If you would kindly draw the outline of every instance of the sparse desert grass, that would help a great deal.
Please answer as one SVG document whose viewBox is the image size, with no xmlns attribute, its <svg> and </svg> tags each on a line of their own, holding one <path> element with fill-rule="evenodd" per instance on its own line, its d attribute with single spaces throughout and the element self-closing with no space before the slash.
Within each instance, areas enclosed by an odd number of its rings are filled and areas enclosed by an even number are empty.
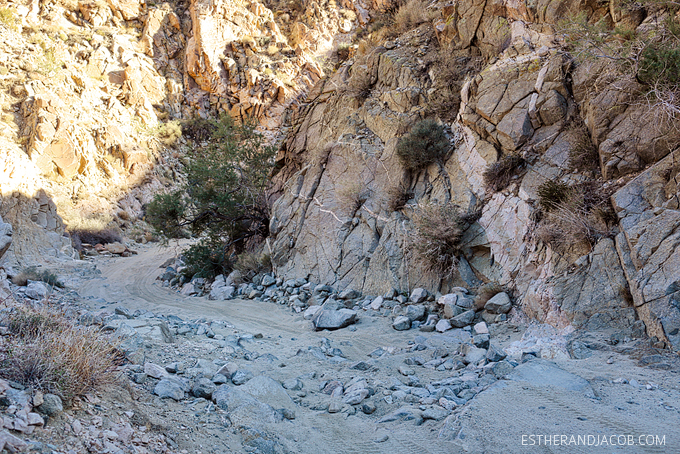
<svg viewBox="0 0 680 454">
<path fill-rule="evenodd" d="M 409 249 L 413 252 L 420 267 L 428 274 L 445 278 L 452 276 L 457 269 L 458 259 L 460 252 L 460 242 L 464 229 L 464 224 L 461 218 L 459 209 L 451 204 L 439 204 L 429 203 L 419 205 L 416 209 L 412 219 L 414 228 L 409 241 Z"/>
<path fill-rule="evenodd" d="M 387 194 L 387 202 L 388 206 L 391 211 L 397 211 L 403 208 L 414 195 L 413 191 L 402 183 L 399 184 L 388 189 Z"/>
<path fill-rule="evenodd" d="M 120 362 L 121 356 L 114 343 L 96 329 L 77 326 L 57 310 L 44 303 L 35 307 L 21 305 L 10 308 L 0 319 L 0 323 L 9 328 L 11 336 L 0 344 L 0 377 L 18 382 L 25 386 L 56 394 L 68 403 L 75 397 L 100 389 L 113 382 L 117 366 Z"/>
<path fill-rule="evenodd" d="M 29 280 L 32 281 L 42 281 L 54 287 L 63 288 L 63 284 L 54 273 L 48 270 L 40 270 L 34 266 L 24 268 L 21 272 L 20 272 L 12 277 L 12 281 L 15 285 L 26 286 Z"/>
<path fill-rule="evenodd" d="M 619 220 L 611 207 L 608 193 L 596 182 L 591 182 L 574 185 L 567 185 L 563 183 L 548 181 L 539 187 L 539 203 L 543 211 L 542 217 L 535 232 L 535 237 L 544 243 L 549 244 L 557 251 L 564 251 L 575 245 L 584 244 L 592 247 L 600 239 L 609 235 L 612 227 Z"/>
<path fill-rule="evenodd" d="M 272 267 L 270 255 L 261 250 L 258 251 L 241 253 L 234 264 L 234 269 L 240 272 L 242 277 L 247 281 L 252 280 L 257 274 L 271 271 Z"/>
<path fill-rule="evenodd" d="M 520 155 L 514 153 L 503 156 L 501 159 L 494 163 L 489 165 L 485 170 L 483 176 L 485 183 L 488 189 L 494 192 L 500 191 L 508 186 L 513 178 L 518 172 L 525 161 Z"/>
</svg>

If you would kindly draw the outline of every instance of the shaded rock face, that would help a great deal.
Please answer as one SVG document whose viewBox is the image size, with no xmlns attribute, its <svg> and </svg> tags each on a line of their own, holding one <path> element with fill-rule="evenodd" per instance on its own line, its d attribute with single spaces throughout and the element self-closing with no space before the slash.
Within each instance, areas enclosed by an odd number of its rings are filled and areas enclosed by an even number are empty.
<svg viewBox="0 0 680 454">
<path fill-rule="evenodd" d="M 113 220 L 121 227 L 144 216 L 144 207 L 154 195 L 177 180 L 181 163 L 169 153 L 162 153 L 165 132 L 162 125 L 172 121 L 227 113 L 238 119 L 249 117 L 259 120 L 263 129 L 273 139 L 285 118 L 284 111 L 325 74 L 318 60 L 329 56 L 337 45 L 335 36 L 341 28 L 348 40 L 360 22 L 366 23 L 370 13 L 352 2 L 329 8 L 314 0 L 294 9 L 288 4 L 252 2 L 208 0 L 152 4 L 137 0 L 111 0 L 107 2 L 31 3 L 26 7 L 18 3 L 9 9 L 19 25 L 16 31 L 3 26 L 0 30 L 0 64 L 3 74 L 0 104 L 4 113 L 0 130 L 0 188 L 3 199 L 12 199 L 17 192 L 30 199 L 43 189 L 69 223 L 65 211 L 92 218 L 126 212 Z M 0 210 L 16 231 L 31 224 L 21 217 L 33 209 L 21 208 L 10 200 Z M 33 243 L 43 243 L 43 236 L 64 233 L 53 225 L 58 217 L 45 215 L 41 207 L 37 223 L 50 223 Z M 354 9 L 365 11 L 363 15 L 352 14 Z M 41 254 L 37 249 L 29 252 L 34 256 Z M 174 144 L 183 147 L 183 138 Z"/>
<path fill-rule="evenodd" d="M 563 15 L 567 4 L 526 5 L 467 1 L 441 10 L 442 17 L 345 64 L 331 79 L 319 82 L 308 98 L 309 104 L 299 112 L 279 154 L 272 192 L 273 259 L 278 273 L 378 295 L 393 288 L 408 292 L 417 286 L 445 293 L 454 285 L 473 287 L 486 280 L 510 287 L 522 310 L 530 317 L 563 329 L 612 327 L 626 329 L 639 317 L 646 322 L 649 334 L 674 343 L 679 332 L 674 273 L 664 268 L 674 263 L 677 198 L 673 162 L 670 155 L 627 185 L 628 178 L 605 183 L 604 188 L 624 186 L 613 197 L 622 232 L 614 239 L 617 228 L 590 245 L 573 243 L 560 252 L 536 239 L 539 187 L 549 180 L 573 184 L 595 178 L 590 170 L 573 168 L 570 152 L 590 140 L 598 153 L 601 173 L 605 180 L 632 173 L 667 156 L 678 131 L 672 123 L 650 129 L 639 105 L 622 103 L 620 87 L 585 64 L 575 68 L 553 46 L 551 28 Z M 436 45 L 449 44 L 454 51 L 498 57 L 463 85 L 457 120 L 447 129 L 452 149 L 442 162 L 410 175 L 404 171 L 395 153 L 396 143 L 418 119 L 426 117 L 434 85 L 433 75 L 424 61 Z M 419 203 L 450 203 L 481 215 L 464 233 L 458 275 L 450 278 L 425 274 L 409 252 L 408 242 L 414 228 L 413 213 Z M 483 178 L 488 166 L 513 153 L 525 160 L 504 188 L 489 190 Z M 645 17 L 612 15 L 607 7 L 580 5 L 594 21 L 602 17 L 639 26 Z M 390 191 L 402 184 L 410 194 L 403 209 L 390 206 Z M 629 91 L 634 93 L 636 81 L 627 81 Z M 504 50 L 497 54 L 501 40 Z"/>
</svg>

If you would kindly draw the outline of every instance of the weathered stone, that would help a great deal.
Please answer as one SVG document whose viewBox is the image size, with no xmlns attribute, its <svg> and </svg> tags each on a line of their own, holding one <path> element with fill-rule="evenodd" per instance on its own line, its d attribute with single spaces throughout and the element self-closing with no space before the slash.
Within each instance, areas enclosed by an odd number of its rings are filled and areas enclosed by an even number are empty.
<svg viewBox="0 0 680 454">
<path fill-rule="evenodd" d="M 409 305 L 406 309 L 405 316 L 409 318 L 411 322 L 416 321 L 421 321 L 425 319 L 427 312 L 425 305 Z"/>
<path fill-rule="evenodd" d="M 174 400 L 179 401 L 185 397 L 185 393 L 179 383 L 173 380 L 167 379 L 163 379 L 158 382 L 154 388 L 154 394 L 162 398 L 171 398 Z"/>
<path fill-rule="evenodd" d="M 492 344 L 488 347 L 486 357 L 489 362 L 497 362 L 501 361 L 507 357 L 507 355 L 504 351 L 497 347 Z"/>
<path fill-rule="evenodd" d="M 438 332 L 444 332 L 451 329 L 453 327 L 452 326 L 449 320 L 443 319 L 436 323 L 436 327 L 435 327 Z"/>
<path fill-rule="evenodd" d="M 253 373 L 249 370 L 245 370 L 239 369 L 230 377 L 234 385 L 243 385 L 254 377 Z"/>
<path fill-rule="evenodd" d="M 392 326 L 395 330 L 400 331 L 406 330 L 410 329 L 411 325 L 411 321 L 409 317 L 403 316 L 399 316 L 394 319 Z"/>
<path fill-rule="evenodd" d="M 334 330 L 344 328 L 354 323 L 357 318 L 357 312 L 349 309 L 329 310 L 324 308 L 325 304 L 319 312 L 313 317 L 313 323 L 316 330 L 324 330 L 322 329 Z"/>
<path fill-rule="evenodd" d="M 192 393 L 195 397 L 200 398 L 204 398 L 210 400 L 212 396 L 212 393 L 216 390 L 217 386 L 211 380 L 202 377 L 197 380 L 192 388 Z"/>
<path fill-rule="evenodd" d="M 353 289 L 346 289 L 338 295 L 338 298 L 344 300 L 349 300 L 359 298 L 361 295 L 361 293 Z"/>
<path fill-rule="evenodd" d="M 504 292 L 500 292 L 487 301 L 488 302 L 484 305 L 484 309 L 489 312 L 495 314 L 507 313 L 512 308 L 512 304 L 508 295 Z"/>
<path fill-rule="evenodd" d="M 475 314 L 474 310 L 468 310 L 457 316 L 456 316 L 449 320 L 452 327 L 461 328 L 469 325 L 474 321 Z"/>
<path fill-rule="evenodd" d="M 37 409 L 42 413 L 52 417 L 57 415 L 63 411 L 63 405 L 62 401 L 60 397 L 56 395 L 47 393 L 43 397 L 43 404 Z"/>
<path fill-rule="evenodd" d="M 423 302 L 428 298 L 429 294 L 426 289 L 421 288 L 417 288 L 415 289 L 414 289 L 410 296 L 410 301 L 414 304 L 419 304 Z"/>
<path fill-rule="evenodd" d="M 33 281 L 28 284 L 25 291 L 25 295 L 30 298 L 36 300 L 41 300 L 46 297 L 48 293 L 48 289 L 46 285 L 41 282 Z"/>
</svg>

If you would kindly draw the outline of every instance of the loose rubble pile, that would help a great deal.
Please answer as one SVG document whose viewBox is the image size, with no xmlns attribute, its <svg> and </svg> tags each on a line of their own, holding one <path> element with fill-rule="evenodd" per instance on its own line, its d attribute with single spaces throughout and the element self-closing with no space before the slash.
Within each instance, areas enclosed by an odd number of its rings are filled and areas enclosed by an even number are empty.
<svg viewBox="0 0 680 454">
<path fill-rule="evenodd" d="M 114 242 L 103 244 L 100 243 L 93 245 L 86 243 L 82 243 L 81 245 L 83 249 L 82 254 L 86 256 L 93 256 L 95 257 L 100 255 L 105 256 L 112 256 L 129 257 L 138 253 L 134 250 L 130 249 L 129 246 L 121 242 Z"/>
<path fill-rule="evenodd" d="M 240 298 L 276 303 L 289 306 L 294 313 L 303 313 L 305 319 L 312 321 L 316 330 L 331 330 L 345 328 L 355 323 L 360 312 L 368 316 L 393 317 L 392 327 L 398 331 L 418 328 L 424 332 L 443 332 L 456 328 L 464 328 L 483 322 L 487 325 L 507 320 L 507 315 L 513 307 L 508 293 L 499 292 L 486 301 L 472 296 L 466 288 L 455 287 L 452 293 L 436 296 L 422 288 L 415 288 L 408 297 L 394 289 L 379 296 L 365 296 L 352 288 L 339 291 L 328 285 L 315 285 L 303 278 L 285 280 L 272 274 L 259 274 L 248 283 L 244 282 L 240 271 L 233 271 L 228 276 L 218 275 L 211 284 L 204 278 L 188 278 L 181 273 L 186 268 L 181 257 L 162 265 L 165 271 L 159 278 L 165 286 L 170 286 L 187 296 L 202 296 L 207 294 L 210 300 L 225 300 Z"/>
</svg>

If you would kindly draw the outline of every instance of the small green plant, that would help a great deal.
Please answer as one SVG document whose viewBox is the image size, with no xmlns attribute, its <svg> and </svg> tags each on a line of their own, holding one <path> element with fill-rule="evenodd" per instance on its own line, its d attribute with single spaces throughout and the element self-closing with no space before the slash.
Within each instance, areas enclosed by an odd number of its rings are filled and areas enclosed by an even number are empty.
<svg viewBox="0 0 680 454">
<path fill-rule="evenodd" d="M 423 169 L 436 162 L 442 162 L 450 149 L 451 145 L 445 133 L 444 126 L 431 119 L 425 119 L 414 124 L 409 133 L 404 136 L 398 141 L 396 149 L 396 154 L 405 169 L 411 171 L 418 171 Z"/>
<path fill-rule="evenodd" d="M 520 169 L 524 165 L 525 161 L 519 154 L 512 153 L 504 156 L 496 162 L 487 166 L 483 174 L 484 181 L 487 188 L 493 192 L 497 192 L 506 188 L 511 182 L 513 177 L 517 175 Z"/>
<path fill-rule="evenodd" d="M 572 188 L 567 184 L 552 180 L 548 180 L 539 186 L 537 193 L 539 197 L 539 204 L 541 208 L 547 212 L 557 208 L 566 202 L 572 194 Z"/>
<path fill-rule="evenodd" d="M 229 250 L 225 242 L 218 239 L 211 239 L 209 238 L 191 246 L 183 253 L 186 266 L 181 273 L 188 278 L 197 277 L 212 279 L 216 276 L 221 274 L 226 275 L 233 269 L 233 264 Z"/>
<path fill-rule="evenodd" d="M 187 137 L 187 138 L 197 142 L 203 142 L 211 139 L 217 130 L 217 126 L 214 121 L 208 119 L 198 118 L 188 120 L 184 121 L 181 125 L 182 134 Z"/>
<path fill-rule="evenodd" d="M 443 278 L 451 277 L 457 269 L 460 244 L 465 225 L 461 219 L 461 213 L 457 207 L 451 204 L 435 204 L 431 203 L 419 205 L 416 209 L 413 216 L 413 229 L 409 246 L 414 253 L 419 264 L 426 273 Z"/>
<path fill-rule="evenodd" d="M 46 270 L 40 270 L 35 266 L 31 266 L 25 268 L 20 272 L 12 277 L 12 281 L 15 285 L 24 286 L 28 285 L 28 281 L 42 281 L 54 287 L 64 288 L 64 285 L 53 272 Z"/>
</svg>

